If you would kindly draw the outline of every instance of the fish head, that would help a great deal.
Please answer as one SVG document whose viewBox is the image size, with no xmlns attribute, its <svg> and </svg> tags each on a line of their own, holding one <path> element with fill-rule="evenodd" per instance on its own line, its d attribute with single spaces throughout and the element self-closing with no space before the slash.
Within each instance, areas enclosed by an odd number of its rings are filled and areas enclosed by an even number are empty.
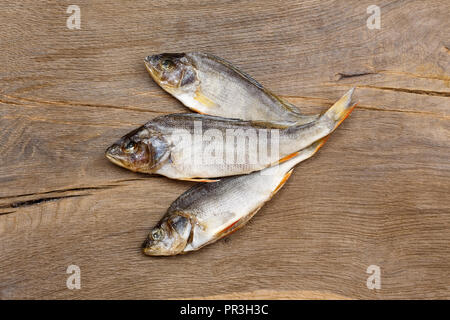
<svg viewBox="0 0 450 320">
<path fill-rule="evenodd" d="M 115 164 L 135 172 L 152 173 L 157 169 L 167 156 L 168 152 L 168 146 L 166 142 L 162 137 L 143 126 L 132 131 L 107 148 L 105 154 L 108 159 Z"/>
<path fill-rule="evenodd" d="M 190 91 L 199 85 L 196 69 L 190 57 L 184 53 L 163 53 L 149 56 L 144 59 L 145 66 L 152 77 L 162 88 L 172 94 L 179 94 L 186 91 Z"/>
<path fill-rule="evenodd" d="M 191 224 L 188 217 L 177 215 L 166 216 L 151 230 L 143 244 L 142 248 L 144 254 L 151 256 L 166 256 L 175 255 L 181 253 L 187 245 L 191 229 Z"/>
</svg>

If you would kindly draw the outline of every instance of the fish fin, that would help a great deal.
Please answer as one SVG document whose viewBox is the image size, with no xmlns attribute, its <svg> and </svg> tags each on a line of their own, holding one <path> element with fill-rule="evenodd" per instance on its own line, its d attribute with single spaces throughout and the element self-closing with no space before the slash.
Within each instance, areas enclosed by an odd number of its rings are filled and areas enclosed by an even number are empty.
<svg viewBox="0 0 450 320">
<path fill-rule="evenodd" d="M 325 143 L 328 140 L 329 136 L 330 135 L 328 135 L 314 143 L 313 145 L 315 148 L 313 152 L 314 155 Z"/>
<path fill-rule="evenodd" d="M 274 190 L 272 193 L 272 196 L 278 192 L 283 186 L 287 181 L 291 175 L 293 171 L 293 169 L 291 169 L 285 174 L 281 181 L 278 185 Z"/>
<path fill-rule="evenodd" d="M 188 108 L 192 110 L 193 110 L 193 111 L 202 115 L 207 115 L 207 114 L 202 112 L 197 109 L 190 107 Z"/>
<path fill-rule="evenodd" d="M 237 73 L 258 88 L 264 91 L 265 93 L 273 98 L 283 105 L 287 110 L 298 114 L 301 119 L 302 116 L 297 106 L 287 101 L 276 95 L 266 88 L 260 83 L 251 76 L 245 72 L 239 69 L 230 62 L 224 59 L 217 56 L 211 54 L 207 54 L 210 58 L 219 62 L 228 67 Z"/>
<path fill-rule="evenodd" d="M 331 107 L 323 114 L 321 118 L 325 117 L 334 122 L 334 126 L 333 130 L 335 130 L 349 115 L 353 110 L 357 104 L 351 105 L 351 99 L 355 88 L 352 88 L 343 96 Z"/>
<path fill-rule="evenodd" d="M 224 59 L 219 57 L 212 54 L 204 54 L 206 55 L 210 58 L 228 67 L 240 75 L 254 85 L 260 89 L 266 90 L 265 89 L 261 84 L 248 74 L 243 71 L 239 69 L 230 62 Z"/>
<path fill-rule="evenodd" d="M 348 109 L 344 115 L 339 121 L 336 125 L 335 128 L 336 128 L 347 118 L 357 105 L 357 103 L 354 104 Z"/>
<path fill-rule="evenodd" d="M 226 236 L 236 231 L 246 224 L 262 207 L 265 203 L 263 203 L 248 215 L 237 220 L 233 222 L 227 226 L 222 230 L 216 233 L 216 237 L 219 238 Z M 293 168 L 284 175 L 280 183 L 279 184 L 272 193 L 271 197 L 272 196 L 279 191 L 289 178 L 293 172 Z"/>
<path fill-rule="evenodd" d="M 216 106 L 216 104 L 202 93 L 199 88 L 195 91 L 195 94 L 194 99 L 200 103 L 202 105 L 208 108 L 210 108 Z"/>
<path fill-rule="evenodd" d="M 295 152 L 286 156 L 282 158 L 278 161 L 278 164 L 280 164 L 290 159 L 291 159 L 299 154 L 299 150 L 298 152 Z"/>
<path fill-rule="evenodd" d="M 208 182 L 206 183 L 216 182 L 220 180 L 221 179 L 210 179 L 194 178 L 184 178 L 180 179 L 177 180 L 181 180 L 185 181 L 202 182 Z"/>
<path fill-rule="evenodd" d="M 262 207 L 265 203 L 263 203 L 250 213 L 247 215 L 233 222 L 229 225 L 224 228 L 223 230 L 216 232 L 215 236 L 213 240 L 207 243 L 208 244 L 226 236 L 227 236 L 243 227 Z"/>
<path fill-rule="evenodd" d="M 229 230 L 238 223 L 242 218 L 240 218 L 238 219 L 230 224 L 231 225 L 226 226 L 223 230 L 217 232 L 216 235 L 217 236 L 221 236 L 219 235 L 226 234 L 228 230 L 230 232 L 233 230 Z"/>
<path fill-rule="evenodd" d="M 296 165 L 301 162 L 313 156 L 325 143 L 329 137 L 329 135 L 325 136 L 325 137 L 318 140 L 306 148 L 303 149 L 295 153 L 289 155 L 282 159 L 278 161 L 279 162 L 272 165 L 273 166 L 280 165 L 280 162 L 283 162 L 282 166 L 284 166 L 283 171 L 288 170 Z"/>
<path fill-rule="evenodd" d="M 274 94 L 270 92 L 269 93 L 269 94 L 277 98 L 280 102 L 286 106 L 292 111 L 299 114 L 299 116 L 301 116 L 301 112 L 299 110 L 297 106 L 296 106 L 292 103 L 288 101 L 283 99 L 284 98 L 279 97 Z"/>
<path fill-rule="evenodd" d="M 264 88 L 263 87 L 264 92 L 268 95 L 275 99 L 280 103 L 282 104 L 285 109 L 291 112 L 296 114 L 299 118 L 299 119 L 304 118 L 308 118 L 311 116 L 307 116 L 303 115 L 302 114 L 297 106 L 286 100 L 276 95 L 270 91 Z"/>
</svg>

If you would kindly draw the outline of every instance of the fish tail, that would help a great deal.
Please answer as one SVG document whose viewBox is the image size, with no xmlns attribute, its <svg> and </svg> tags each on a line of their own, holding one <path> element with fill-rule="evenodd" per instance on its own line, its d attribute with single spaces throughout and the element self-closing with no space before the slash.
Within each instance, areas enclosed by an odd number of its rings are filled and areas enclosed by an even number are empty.
<svg viewBox="0 0 450 320">
<path fill-rule="evenodd" d="M 352 88 L 321 116 L 321 119 L 325 121 L 330 122 L 331 127 L 332 125 L 331 131 L 334 131 L 349 115 L 353 110 L 355 108 L 356 104 L 351 105 L 351 99 L 355 88 Z"/>
</svg>

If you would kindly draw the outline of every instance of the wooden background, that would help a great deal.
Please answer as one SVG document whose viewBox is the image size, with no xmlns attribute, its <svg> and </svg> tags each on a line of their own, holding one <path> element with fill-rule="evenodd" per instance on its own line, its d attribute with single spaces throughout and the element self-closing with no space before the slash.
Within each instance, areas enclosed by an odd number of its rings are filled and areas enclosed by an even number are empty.
<svg viewBox="0 0 450 320">
<path fill-rule="evenodd" d="M 85 298 L 275 298 L 450 298 L 450 118 L 450 3 L 446 1 L 222 1 L 67 1 L 0 1 L 0 298 L 80 299 Z M 290 100 L 308 114 L 325 110 L 353 85 L 358 87 L 354 97 L 360 104 L 316 156 L 300 165 L 282 191 L 256 215 L 248 225 L 230 237 L 194 253 L 176 257 L 154 258 L 141 255 L 140 246 L 150 228 L 157 222 L 174 199 L 193 184 L 133 173 L 110 164 L 104 156 L 105 148 L 128 131 L 159 115 L 188 110 L 153 83 L 143 66 L 143 57 L 156 52 L 206 51 L 228 59 L 276 93 Z M 69 30 L 66 26 L 67 6 L 74 3 L 81 7 L 81 30 Z M 73 263 L 81 268 L 81 290 L 66 289 L 66 268 Z M 369 30 L 366 25 L 368 5 L 381 6 L 381 30 Z M 368 265 L 381 267 L 381 290 L 369 290 L 366 286 Z"/>
</svg>

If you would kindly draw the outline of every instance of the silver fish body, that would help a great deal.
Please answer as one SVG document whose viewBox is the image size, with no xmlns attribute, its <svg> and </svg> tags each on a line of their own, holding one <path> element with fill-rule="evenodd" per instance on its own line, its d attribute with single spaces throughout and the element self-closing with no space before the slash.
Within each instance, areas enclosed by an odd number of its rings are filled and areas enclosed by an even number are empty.
<svg viewBox="0 0 450 320">
<path fill-rule="evenodd" d="M 246 175 L 223 178 L 217 182 L 197 184 L 183 194 L 173 202 L 165 215 L 151 231 L 143 245 L 143 252 L 148 255 L 155 256 L 175 255 L 199 249 L 222 238 L 244 226 L 273 195 L 282 187 L 289 177 L 295 165 L 311 157 L 323 144 L 326 138 L 325 138 L 299 152 L 297 156 L 279 165 Z"/>
<path fill-rule="evenodd" d="M 211 54 L 192 52 L 194 53 L 161 54 L 149 56 L 144 60 L 147 69 L 154 80 L 165 90 L 179 100 L 187 107 L 199 113 L 229 118 L 236 118 L 248 120 L 259 120 L 276 121 L 283 120 L 307 123 L 316 119 L 317 115 L 312 116 L 302 115 L 296 107 L 272 93 L 251 77 L 227 61 Z"/>
<path fill-rule="evenodd" d="M 244 174 L 260 170 L 291 157 L 295 156 L 297 152 L 331 133 L 353 109 L 350 105 L 353 88 L 333 105 L 330 109 L 317 119 L 311 122 L 304 124 L 282 122 L 248 121 L 193 114 L 173 114 L 156 118 L 121 139 L 107 150 L 106 154 L 111 161 L 134 171 L 160 174 L 173 179 L 179 179 L 212 178 Z M 271 135 L 266 136 L 266 143 L 271 146 L 276 139 L 277 157 L 263 156 L 258 151 L 255 156 L 255 148 L 246 147 L 238 142 L 238 137 L 248 134 L 254 137 L 267 130 L 271 130 Z M 131 152 L 127 153 L 129 143 L 135 144 Z M 210 146 L 213 152 L 205 152 Z M 207 135 L 207 131 L 214 134 Z"/>
</svg>

